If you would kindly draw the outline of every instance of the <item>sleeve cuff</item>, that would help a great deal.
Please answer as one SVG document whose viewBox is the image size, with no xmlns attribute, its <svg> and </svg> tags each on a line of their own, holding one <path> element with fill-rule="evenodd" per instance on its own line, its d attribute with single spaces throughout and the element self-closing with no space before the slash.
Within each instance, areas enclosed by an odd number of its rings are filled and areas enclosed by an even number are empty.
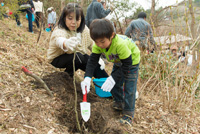
<svg viewBox="0 0 200 134">
<path fill-rule="evenodd" d="M 66 52 L 67 50 L 68 52 L 68 49 L 64 49 L 63 46 L 65 40 L 66 42 L 66 38 L 62 37 L 58 37 L 58 39 L 56 41 L 56 45 L 62 49 L 62 50 Z"/>
</svg>

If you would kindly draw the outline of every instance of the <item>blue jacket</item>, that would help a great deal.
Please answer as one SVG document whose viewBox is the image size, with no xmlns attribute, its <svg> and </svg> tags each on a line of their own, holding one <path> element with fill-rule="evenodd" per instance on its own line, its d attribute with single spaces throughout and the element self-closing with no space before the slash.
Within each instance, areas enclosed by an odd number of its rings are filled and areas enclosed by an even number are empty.
<svg viewBox="0 0 200 134">
<path fill-rule="evenodd" d="M 138 18 L 138 19 L 132 21 L 128 27 L 127 28 L 125 32 L 125 35 L 132 38 L 133 41 L 138 41 L 136 40 L 143 42 L 143 43 L 147 43 L 149 37 L 151 45 L 154 45 L 155 47 L 155 42 L 153 36 L 152 30 L 150 24 L 147 22 L 142 18 Z"/>
<path fill-rule="evenodd" d="M 98 0 L 93 0 L 91 4 L 88 6 L 86 16 L 86 24 L 89 28 L 91 22 L 95 19 L 101 19 L 107 16 L 111 11 L 110 9 L 106 10 L 104 9 L 102 4 L 99 2 L 96 1 Z"/>
</svg>

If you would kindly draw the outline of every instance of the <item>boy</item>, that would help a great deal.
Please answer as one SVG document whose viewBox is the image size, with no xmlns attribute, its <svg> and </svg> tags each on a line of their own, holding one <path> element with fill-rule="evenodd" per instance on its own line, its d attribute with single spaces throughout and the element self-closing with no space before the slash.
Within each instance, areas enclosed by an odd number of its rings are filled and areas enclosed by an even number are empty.
<svg viewBox="0 0 200 134">
<path fill-rule="evenodd" d="M 87 63 L 85 74 L 85 79 L 81 82 L 81 86 L 83 94 L 90 91 L 90 86 L 91 78 L 93 74 L 95 68 L 98 63 L 98 60 L 101 54 L 104 53 L 108 61 L 115 63 L 111 74 L 103 84 L 101 88 L 104 91 L 112 93 L 114 100 L 113 104 L 113 108 L 117 110 L 122 110 L 124 116 L 120 120 L 121 123 L 126 124 L 131 124 L 134 116 L 135 102 L 135 94 L 137 86 L 138 71 L 140 59 L 140 51 L 139 49 L 132 40 L 125 36 L 115 34 L 113 27 L 109 20 L 105 19 L 96 19 L 91 23 L 90 28 L 90 36 L 95 42 L 92 49 L 92 53 Z M 124 91 L 123 89 L 124 86 Z"/>
</svg>

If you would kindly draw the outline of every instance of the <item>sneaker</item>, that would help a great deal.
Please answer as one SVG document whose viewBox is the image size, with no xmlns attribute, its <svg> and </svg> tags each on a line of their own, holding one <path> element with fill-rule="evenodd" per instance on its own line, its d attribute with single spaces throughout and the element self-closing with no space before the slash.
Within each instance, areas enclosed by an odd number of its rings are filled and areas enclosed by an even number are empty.
<svg viewBox="0 0 200 134">
<path fill-rule="evenodd" d="M 133 120 L 132 122 L 133 119 L 134 118 L 128 115 L 124 115 L 120 120 L 120 123 L 124 124 L 128 124 L 128 125 L 132 126 Z"/>
<path fill-rule="evenodd" d="M 122 102 L 118 102 L 114 101 L 113 104 L 113 108 L 116 110 L 121 110 L 119 111 L 123 110 L 123 106 Z"/>
<path fill-rule="evenodd" d="M 139 94 L 137 90 L 136 92 L 135 99 L 137 100 L 139 96 Z"/>
<path fill-rule="evenodd" d="M 17 24 L 18 27 L 22 27 L 22 24 L 19 25 Z"/>
</svg>

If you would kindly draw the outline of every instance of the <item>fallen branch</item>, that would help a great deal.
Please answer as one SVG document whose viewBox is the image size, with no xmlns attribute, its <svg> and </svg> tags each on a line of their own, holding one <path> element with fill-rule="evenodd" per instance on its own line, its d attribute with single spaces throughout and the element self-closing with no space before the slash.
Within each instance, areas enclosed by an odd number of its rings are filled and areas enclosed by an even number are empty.
<svg viewBox="0 0 200 134">
<path fill-rule="evenodd" d="M 42 85 L 50 96 L 53 97 L 53 95 L 50 90 L 42 79 L 28 70 L 28 69 L 23 66 L 21 67 L 23 68 L 21 68 L 23 72 L 27 75 L 32 77 Z"/>
<path fill-rule="evenodd" d="M 24 127 L 36 130 L 36 128 L 28 125 L 23 125 Z"/>
<path fill-rule="evenodd" d="M 0 111 L 11 111 L 11 109 L 0 109 Z"/>
</svg>

